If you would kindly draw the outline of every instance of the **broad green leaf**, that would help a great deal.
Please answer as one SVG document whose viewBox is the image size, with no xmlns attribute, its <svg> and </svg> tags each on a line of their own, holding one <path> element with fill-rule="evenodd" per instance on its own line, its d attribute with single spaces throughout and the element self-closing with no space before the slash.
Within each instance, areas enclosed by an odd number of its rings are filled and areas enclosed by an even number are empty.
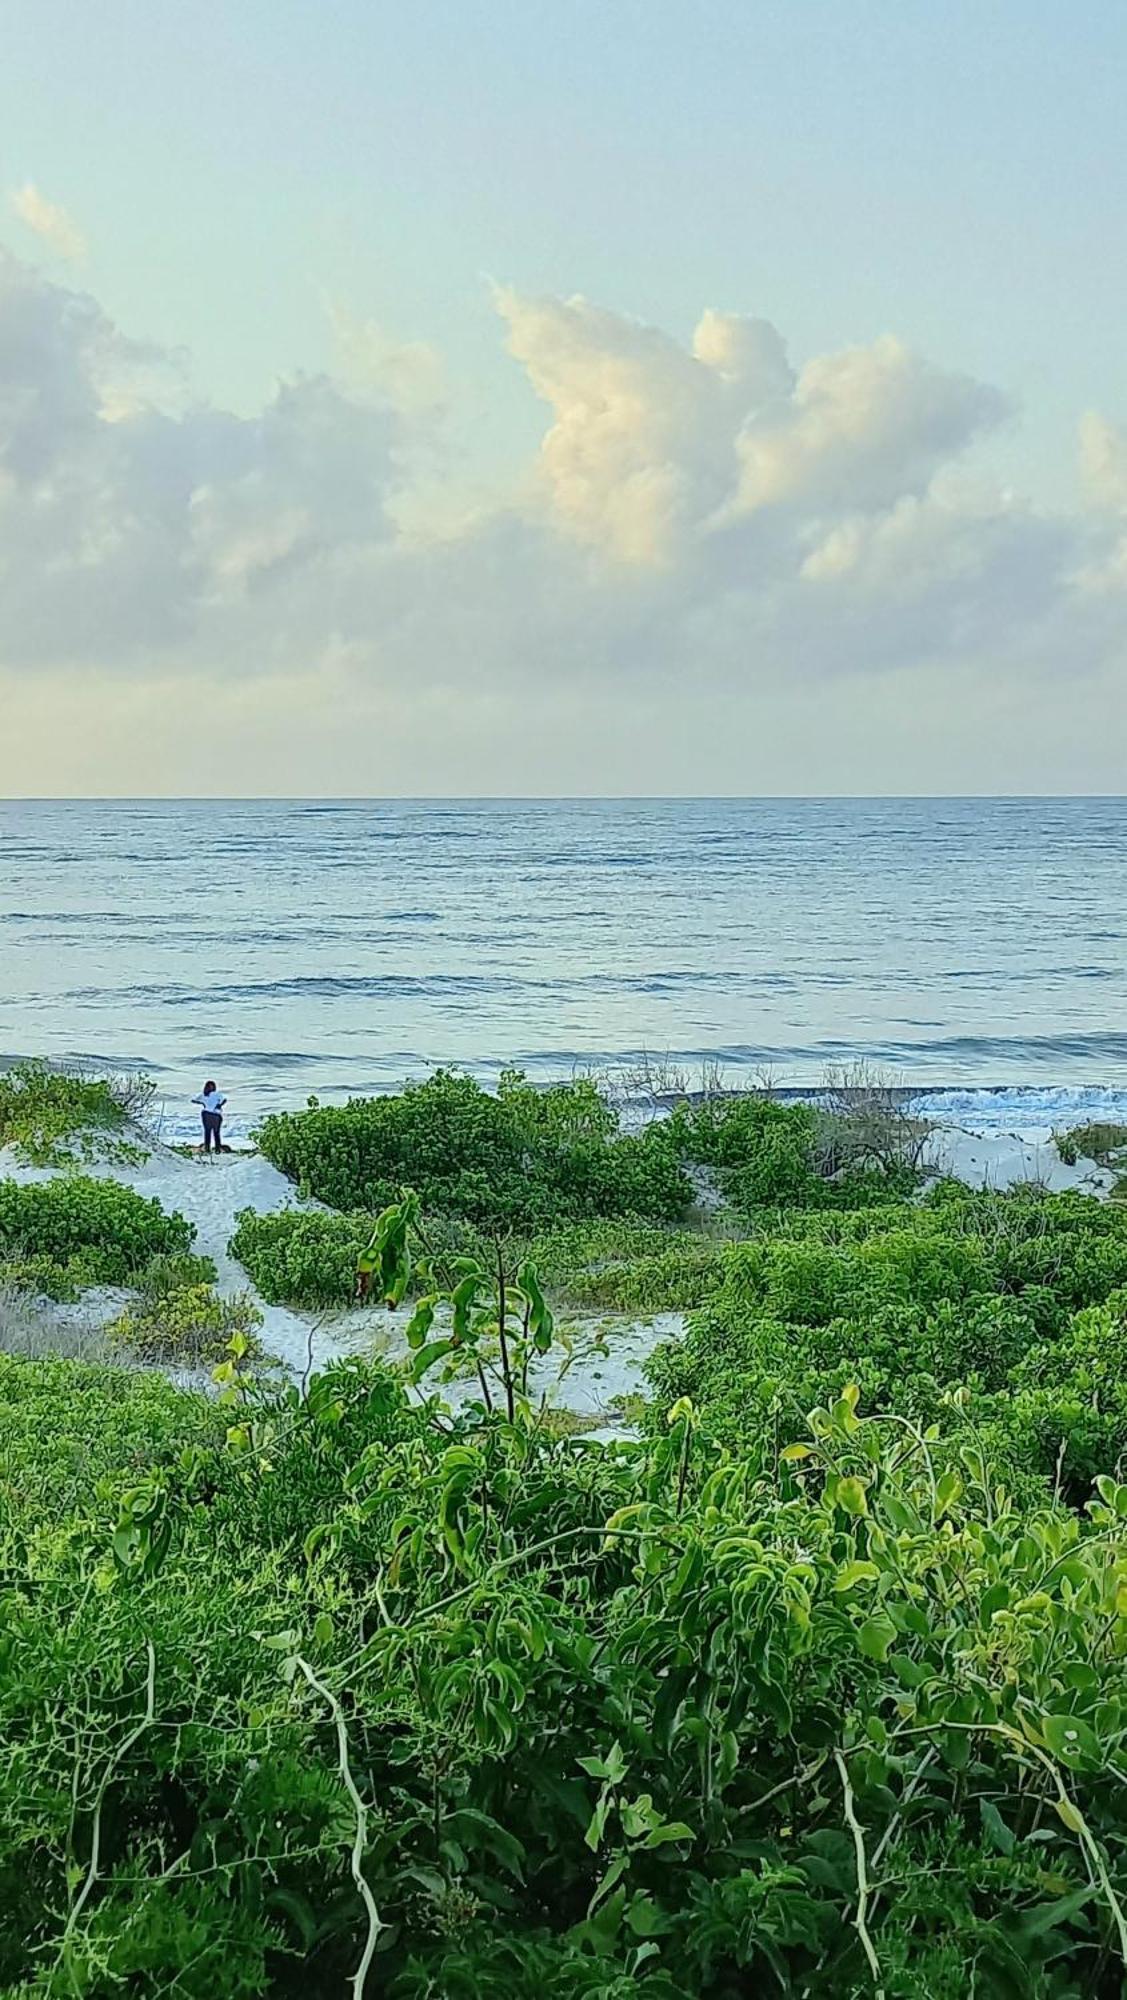
<svg viewBox="0 0 1127 2000">
<path fill-rule="evenodd" d="M 857 1477 L 851 1476 L 838 1480 L 834 1497 L 837 1505 L 853 1516 L 864 1516 L 868 1510 L 865 1484 Z"/>
<path fill-rule="evenodd" d="M 1015 1834 L 1003 1819 L 997 1807 L 991 1800 L 980 1798 L 979 1803 L 980 1814 L 984 1829 L 999 1852 L 1008 1857 L 1013 1851 L 1015 1843 Z"/>
<path fill-rule="evenodd" d="M 877 1565 L 867 1560 L 855 1559 L 844 1564 L 838 1571 L 834 1579 L 834 1590 L 842 1593 L 856 1586 L 859 1582 L 876 1580 L 880 1573 Z"/>
<path fill-rule="evenodd" d="M 890 1618 L 883 1614 L 878 1614 L 865 1622 L 858 1630 L 858 1643 L 862 1652 L 869 1658 L 880 1663 L 884 1662 L 896 1637 L 896 1629 Z"/>
<path fill-rule="evenodd" d="M 1051 1715 L 1041 1717 L 1041 1729 L 1045 1743 L 1051 1752 L 1071 1768 L 1084 1768 L 1099 1760 L 1100 1750 L 1098 1739 L 1088 1723 L 1074 1715 Z"/>
<path fill-rule="evenodd" d="M 692 1841 L 695 1837 L 691 1828 L 682 1822 L 668 1822 L 652 1830 L 643 1844 L 646 1849 L 654 1849 L 669 1843 L 683 1841 Z"/>
</svg>

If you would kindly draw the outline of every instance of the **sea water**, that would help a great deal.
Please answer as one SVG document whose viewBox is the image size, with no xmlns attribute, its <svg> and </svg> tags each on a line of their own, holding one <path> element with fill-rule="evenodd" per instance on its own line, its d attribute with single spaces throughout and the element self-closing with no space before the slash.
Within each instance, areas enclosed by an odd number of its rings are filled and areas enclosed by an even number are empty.
<svg viewBox="0 0 1127 2000">
<path fill-rule="evenodd" d="M 730 1081 L 815 1087 L 829 1065 L 871 1060 L 919 1086 L 935 1087 L 934 1109 L 979 1128 L 1047 1126 L 1092 1114 L 1127 1116 L 1127 800 L 708 800 L 656 801 L 276 801 L 0 802 L 0 1059 L 32 1055 L 152 1072 L 170 1134 L 195 1128 L 189 1098 L 211 1077 L 228 1093 L 234 1137 L 265 1111 L 383 1089 L 445 1063 L 492 1081 L 507 1064 L 546 1079 L 584 1068 L 719 1064 Z"/>
</svg>

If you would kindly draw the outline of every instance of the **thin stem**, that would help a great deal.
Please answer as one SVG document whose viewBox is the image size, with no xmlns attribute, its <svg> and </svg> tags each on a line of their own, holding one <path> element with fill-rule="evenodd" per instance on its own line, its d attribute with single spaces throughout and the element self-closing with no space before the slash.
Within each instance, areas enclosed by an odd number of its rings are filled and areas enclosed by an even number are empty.
<svg viewBox="0 0 1127 2000">
<path fill-rule="evenodd" d="M 852 1833 L 856 1859 L 857 1891 L 857 1906 L 853 1921 L 872 1974 L 875 1990 L 875 2000 L 884 2000 L 885 1993 L 879 1963 L 867 1924 L 867 1914 L 870 1891 L 864 1833 L 855 1811 L 855 1797 L 844 1758 L 839 1750 L 835 1749 L 834 1758 L 842 1785 L 845 1817 Z"/>
<path fill-rule="evenodd" d="M 350 1766 L 347 1728 L 343 1711 L 335 1695 L 320 1681 L 304 1658 L 297 1656 L 296 1664 L 310 1686 L 326 1703 L 331 1711 L 337 1732 L 339 1772 L 355 1810 L 355 1828 L 350 1854 L 351 1874 L 365 1909 L 368 1927 L 364 1949 L 359 1964 L 351 1982 L 353 2000 L 364 2000 L 367 1977 L 382 1925 L 371 1889 L 363 1873 L 362 1862 L 367 1836 L 368 1808 L 356 1786 Z"/>
<path fill-rule="evenodd" d="M 475 1355 L 475 1367 L 487 1412 L 492 1415 L 494 1406 L 491 1393 L 481 1359 Z"/>
<path fill-rule="evenodd" d="M 125 1738 L 107 1765 L 97 1791 L 93 1812 L 90 1856 L 86 1875 L 68 1916 L 61 1943 L 60 1956 L 69 1957 L 71 1940 L 83 1910 L 98 1880 L 100 1862 L 102 1809 L 109 1787 L 129 1752 L 155 1718 L 155 1690 L 156 1658 L 152 1641 L 146 1640 L 147 1661 L 145 1710 L 140 1720 Z"/>
<path fill-rule="evenodd" d="M 515 1402 L 514 1383 L 507 1341 L 506 1316 L 507 1310 L 506 1283 L 502 1243 L 498 1237 L 496 1248 L 498 1295 L 498 1331 L 507 1414 L 510 1424 L 515 1421 Z"/>
</svg>

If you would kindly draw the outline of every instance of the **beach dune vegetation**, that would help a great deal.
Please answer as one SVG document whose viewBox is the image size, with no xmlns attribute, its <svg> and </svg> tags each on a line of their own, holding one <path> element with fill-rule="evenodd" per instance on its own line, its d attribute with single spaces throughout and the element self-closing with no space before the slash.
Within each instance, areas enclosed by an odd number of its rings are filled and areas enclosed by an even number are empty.
<svg viewBox="0 0 1127 2000">
<path fill-rule="evenodd" d="M 441 1071 L 393 1096 L 350 1100 L 345 1106 L 311 1106 L 303 1112 L 275 1114 L 264 1120 L 257 1134 L 260 1151 L 304 1192 L 337 1209 L 376 1212 L 395 1199 L 404 1183 L 417 1189 L 426 1212 L 459 1216 L 488 1229 L 531 1229 L 577 1218 L 620 1215 L 673 1220 L 687 1212 L 693 1195 L 666 1130 L 658 1124 L 635 1136 L 618 1135 L 616 1116 L 586 1079 L 538 1090 L 515 1071 L 505 1074 L 494 1094 L 468 1077 Z"/>
<path fill-rule="evenodd" d="M 55 1298 L 72 1297 L 80 1288 L 97 1285 L 128 1285 L 136 1282 L 153 1258 L 189 1252 L 195 1230 L 179 1213 L 167 1213 L 156 1199 L 145 1198 L 130 1187 L 107 1179 L 68 1174 L 30 1184 L 0 1179 L 0 1275 L 38 1289 Z"/>
</svg>

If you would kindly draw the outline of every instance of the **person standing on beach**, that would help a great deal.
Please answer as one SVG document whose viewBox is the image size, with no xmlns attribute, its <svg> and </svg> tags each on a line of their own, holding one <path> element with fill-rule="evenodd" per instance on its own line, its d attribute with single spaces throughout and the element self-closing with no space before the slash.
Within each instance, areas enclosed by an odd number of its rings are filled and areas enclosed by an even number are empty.
<svg viewBox="0 0 1127 2000">
<path fill-rule="evenodd" d="M 223 1151 L 221 1136 L 223 1108 L 227 1100 L 217 1087 L 214 1081 L 207 1081 L 204 1086 L 203 1092 L 193 1098 L 192 1102 L 202 1107 L 203 1142 L 202 1149 L 206 1154 L 214 1148 L 217 1155 Z"/>
</svg>

